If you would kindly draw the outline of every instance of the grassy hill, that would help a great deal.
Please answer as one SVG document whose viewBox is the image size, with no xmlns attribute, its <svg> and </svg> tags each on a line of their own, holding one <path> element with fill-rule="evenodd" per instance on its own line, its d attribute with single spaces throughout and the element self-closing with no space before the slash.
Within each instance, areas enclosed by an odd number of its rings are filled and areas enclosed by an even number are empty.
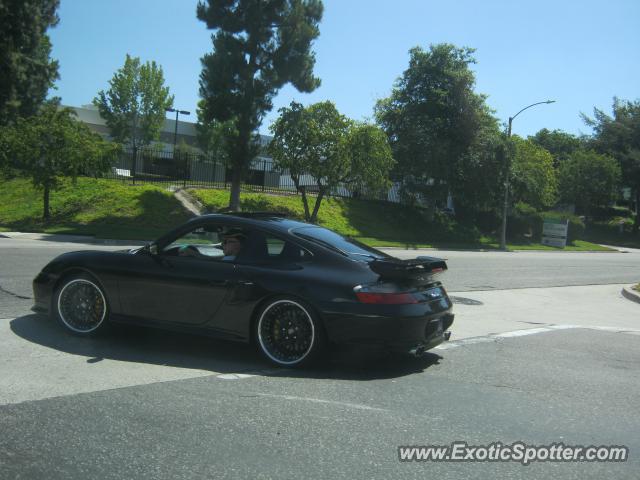
<svg viewBox="0 0 640 480">
<path fill-rule="evenodd" d="M 113 180 L 79 178 L 74 186 L 69 180 L 64 180 L 61 190 L 52 192 L 50 200 L 51 218 L 46 224 L 42 220 L 43 201 L 41 192 L 35 190 L 29 181 L 24 179 L 14 179 L 0 183 L 0 228 L 6 231 L 85 234 L 105 238 L 148 239 L 157 237 L 168 229 L 186 221 L 189 215 L 171 193 L 160 187 L 151 185 L 129 186 Z"/>
<path fill-rule="evenodd" d="M 61 189 L 51 193 L 51 220 L 45 224 L 42 220 L 42 194 L 34 189 L 30 182 L 24 179 L 0 180 L 0 230 L 93 235 L 102 238 L 136 239 L 149 240 L 186 221 L 190 215 L 170 192 L 162 187 L 151 185 L 130 186 L 116 180 L 79 178 L 75 185 L 65 179 Z M 498 247 L 496 240 L 484 237 L 475 228 L 461 225 L 445 215 L 430 215 L 424 210 L 390 203 L 352 199 L 330 198 L 323 200 L 319 215 L 319 224 L 346 235 L 353 236 L 372 246 L 463 248 L 479 248 L 494 249 Z M 303 219 L 303 207 L 299 196 L 241 192 L 241 206 L 244 211 L 280 211 L 289 213 L 294 218 Z M 229 192 L 225 190 L 203 189 L 191 189 L 190 194 L 197 198 L 212 212 L 228 205 Z M 597 250 L 602 248 L 589 242 L 576 241 L 568 250 Z M 514 249 L 555 249 L 537 244 L 518 244 L 509 246 Z"/>
<path fill-rule="evenodd" d="M 497 240 L 481 235 L 475 228 L 461 225 L 443 214 L 429 216 L 423 209 L 407 207 L 392 203 L 339 198 L 324 198 L 317 218 L 319 224 L 345 235 L 356 237 L 361 241 L 372 246 L 393 246 L 407 248 L 428 247 L 465 249 L 470 248 L 497 249 L 499 245 Z M 249 211 L 273 211 L 286 212 L 295 218 L 304 219 L 304 211 L 300 197 L 295 195 L 276 195 L 242 192 L 241 197 L 241 209 Z M 210 211 L 215 211 L 228 205 L 229 191 L 208 189 L 190 189 L 189 193 L 195 197 Z M 610 250 L 588 242 L 578 240 L 566 250 L 598 250 L 605 251 Z M 512 249 L 558 250 L 538 243 L 522 243 L 507 245 Z M 315 202 L 315 197 L 311 197 L 309 202 Z"/>
</svg>

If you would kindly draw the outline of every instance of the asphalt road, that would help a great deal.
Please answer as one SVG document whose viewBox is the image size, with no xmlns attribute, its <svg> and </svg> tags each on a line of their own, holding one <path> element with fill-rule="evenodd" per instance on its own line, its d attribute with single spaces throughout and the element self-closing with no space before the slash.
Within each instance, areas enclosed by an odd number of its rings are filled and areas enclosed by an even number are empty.
<svg viewBox="0 0 640 480">
<path fill-rule="evenodd" d="M 454 292 L 524 288 L 627 283 L 636 283 L 640 275 L 640 250 L 626 249 L 624 253 L 537 252 L 482 252 L 385 249 L 388 253 L 401 258 L 410 258 L 420 255 L 431 255 L 446 258 L 450 269 L 440 277 L 447 289 Z M 0 238 L 0 310 L 10 314 L 18 314 L 23 306 L 28 304 L 32 295 L 31 282 L 40 269 L 55 256 L 68 251 L 83 249 L 94 249 L 113 250 L 125 248 L 121 246 L 90 245 L 83 243 L 6 238 Z"/>
<path fill-rule="evenodd" d="M 640 306 L 620 297 L 620 284 L 639 281 L 640 253 L 573 253 L 423 252 L 448 258 L 450 270 L 441 278 L 456 301 L 453 341 L 418 360 L 359 350 L 334 351 L 322 367 L 301 372 L 269 367 L 250 347 L 173 333 L 119 327 L 105 337 L 86 339 L 69 336 L 47 318 L 31 314 L 31 279 L 46 262 L 61 252 L 93 246 L 0 238 L 0 478 L 84 479 L 89 478 L 446 478 L 637 478 L 640 467 Z M 625 463 L 505 463 L 399 462 L 398 446 L 445 445 L 462 440 L 471 445 L 508 444 L 518 441 L 533 445 L 627 445 L 631 458 Z M 393 251 L 398 256 L 416 256 L 416 251 Z"/>
</svg>

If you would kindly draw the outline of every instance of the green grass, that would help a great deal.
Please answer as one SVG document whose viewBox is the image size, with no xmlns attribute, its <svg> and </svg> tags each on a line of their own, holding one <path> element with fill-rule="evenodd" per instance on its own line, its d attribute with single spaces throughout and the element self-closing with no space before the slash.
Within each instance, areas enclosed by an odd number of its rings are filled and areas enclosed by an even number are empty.
<svg viewBox="0 0 640 480">
<path fill-rule="evenodd" d="M 364 243 L 376 247 L 471 249 L 498 250 L 499 244 L 493 239 L 481 236 L 471 241 L 465 239 L 472 237 L 462 227 L 446 222 L 428 221 L 423 211 L 391 203 L 335 198 L 323 199 L 319 214 L 318 223 L 341 234 L 355 237 Z M 304 219 L 304 213 L 301 197 L 294 195 L 274 195 L 242 192 L 241 197 L 241 209 L 248 211 L 272 211 L 285 212 L 295 218 Z M 199 200 L 210 211 L 215 211 L 228 205 L 229 191 L 209 189 L 190 189 L 189 192 Z M 577 241 L 563 249 L 567 251 L 612 251 L 605 247 L 584 241 Z M 556 251 L 561 250 L 538 243 L 523 243 L 507 244 L 510 250 L 541 250 Z M 309 202 L 315 202 L 315 196 L 311 196 Z"/>
<path fill-rule="evenodd" d="M 0 183 L 0 231 L 16 231 L 94 235 L 101 238 L 132 239 L 153 239 L 187 220 L 189 215 L 171 193 L 162 187 L 151 185 L 128 185 L 116 180 L 79 178 L 76 184 L 64 179 L 60 189 L 51 193 L 51 220 L 42 222 L 42 193 L 34 189 L 27 179 L 14 179 Z M 319 224 L 342 234 L 355 237 L 369 245 L 408 248 L 476 249 L 497 250 L 499 245 L 495 239 L 481 236 L 477 230 L 460 225 L 445 217 L 429 218 L 423 210 L 391 203 L 337 198 L 324 198 L 319 213 Z M 301 197 L 294 195 L 273 195 L 243 191 L 241 195 L 241 209 L 249 211 L 283 211 L 298 219 L 304 218 Z M 201 201 L 211 212 L 227 206 L 229 197 L 229 190 L 203 189 L 190 189 L 191 193 Z M 522 242 L 507 245 L 511 250 L 559 250 L 538 243 Z M 584 241 L 577 241 L 565 249 L 571 251 L 608 250 L 604 247 Z M 310 195 L 311 209 L 316 197 Z"/>
<path fill-rule="evenodd" d="M 608 245 L 633 248 L 640 248 L 640 234 L 636 234 L 632 233 L 631 228 L 632 223 L 630 222 L 623 232 L 620 232 L 619 227 L 613 223 L 595 222 L 587 226 L 585 234 L 586 239 L 590 241 Z"/>
<path fill-rule="evenodd" d="M 41 191 L 36 191 L 27 179 L 14 179 L 0 183 L 0 228 L 4 231 L 16 231 L 94 235 L 101 238 L 142 239 L 153 239 L 175 226 L 187 220 L 189 215 L 171 193 L 157 186 L 149 185 L 130 186 L 114 180 L 79 178 L 74 186 L 69 180 L 63 179 L 60 190 L 52 191 L 50 199 L 51 218 L 47 223 L 42 220 L 43 199 Z"/>
</svg>

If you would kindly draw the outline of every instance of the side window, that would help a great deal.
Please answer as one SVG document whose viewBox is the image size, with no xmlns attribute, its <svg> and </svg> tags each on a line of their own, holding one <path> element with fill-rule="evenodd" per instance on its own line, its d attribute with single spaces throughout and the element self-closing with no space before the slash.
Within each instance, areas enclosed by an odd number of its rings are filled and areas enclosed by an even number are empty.
<svg viewBox="0 0 640 480">
<path fill-rule="evenodd" d="M 266 238 L 268 257 L 270 261 L 303 261 L 311 258 L 311 254 L 304 249 L 291 242 L 283 240 L 279 238 L 267 235 Z"/>
<path fill-rule="evenodd" d="M 283 240 L 273 237 L 266 237 L 267 249 L 269 257 L 272 258 L 281 254 L 284 248 L 285 244 Z"/>
<path fill-rule="evenodd" d="M 242 231 L 236 228 L 230 226 L 220 225 L 205 225 L 193 229 L 183 234 L 174 240 L 162 250 L 162 254 L 170 256 L 190 257 L 204 259 L 208 259 L 233 260 L 242 246 L 244 235 Z M 238 244 L 232 244 L 233 241 Z"/>
</svg>

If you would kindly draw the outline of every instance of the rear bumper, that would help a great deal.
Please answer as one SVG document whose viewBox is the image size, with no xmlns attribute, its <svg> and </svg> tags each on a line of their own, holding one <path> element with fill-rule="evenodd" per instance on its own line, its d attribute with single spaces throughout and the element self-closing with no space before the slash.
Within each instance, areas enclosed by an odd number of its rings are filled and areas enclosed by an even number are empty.
<svg viewBox="0 0 640 480">
<path fill-rule="evenodd" d="M 436 314 L 410 317 L 356 315 L 351 314 L 347 316 L 335 314 L 324 315 L 326 331 L 331 342 L 341 344 L 359 344 L 383 347 L 389 350 L 407 352 L 413 348 L 421 346 L 423 351 L 432 348 L 445 341 L 445 333 L 455 320 L 450 308 Z"/>
</svg>

